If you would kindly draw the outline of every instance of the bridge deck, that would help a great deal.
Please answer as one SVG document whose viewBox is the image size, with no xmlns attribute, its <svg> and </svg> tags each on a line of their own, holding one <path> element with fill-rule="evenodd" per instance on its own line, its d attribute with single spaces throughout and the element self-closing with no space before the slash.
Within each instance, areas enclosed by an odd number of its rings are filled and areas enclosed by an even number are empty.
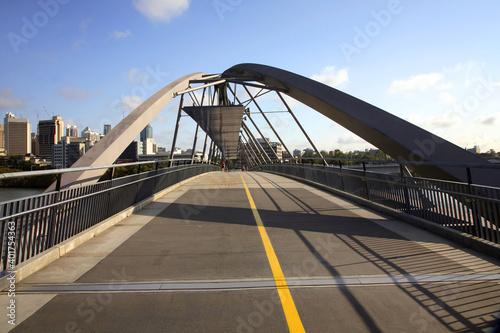
<svg viewBox="0 0 500 333">
<path fill-rule="evenodd" d="M 429 233 L 388 217 L 373 212 L 303 184 L 269 173 L 209 173 L 170 193 L 21 282 L 16 293 L 17 325 L 11 332 L 285 332 L 303 328 L 308 332 L 450 332 L 481 331 L 490 325 L 500 307 L 500 266 L 498 261 L 461 248 Z M 241 175 L 245 181 L 258 212 L 253 214 Z M 267 235 L 273 248 L 265 247 L 262 239 Z M 279 267 L 286 278 L 286 285 L 279 279 Z M 2 320 L 0 330 L 11 328 Z M 265 228 L 256 227 L 260 217 Z M 2 305 L 7 303 L 7 296 L 2 294 Z"/>
</svg>

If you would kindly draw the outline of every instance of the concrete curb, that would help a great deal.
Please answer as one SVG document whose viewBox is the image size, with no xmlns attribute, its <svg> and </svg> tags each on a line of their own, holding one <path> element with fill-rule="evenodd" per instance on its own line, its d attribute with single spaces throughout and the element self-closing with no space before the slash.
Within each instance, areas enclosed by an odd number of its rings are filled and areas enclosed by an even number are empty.
<svg viewBox="0 0 500 333">
<path fill-rule="evenodd" d="M 208 172 L 189 178 L 171 186 L 116 214 L 90 228 L 43 252 L 27 260 L 16 267 L 15 274 L 15 280 L 16 284 L 22 280 L 46 266 L 52 262 L 63 256 L 87 241 L 95 237 L 134 213 L 140 210 L 152 202 L 183 185 L 211 172 Z M 12 275 L 7 275 L 0 278 L 0 291 L 10 287 L 10 282 L 6 279 Z"/>
<path fill-rule="evenodd" d="M 327 186 L 319 183 L 294 176 L 272 171 L 261 171 L 278 175 L 295 180 L 334 194 L 378 212 L 380 212 L 396 218 L 405 222 L 434 233 L 453 241 L 467 248 L 470 248 L 496 258 L 500 258 L 500 245 L 456 230 L 444 227 L 440 225 L 415 216 L 410 215 L 368 200 Z"/>
</svg>

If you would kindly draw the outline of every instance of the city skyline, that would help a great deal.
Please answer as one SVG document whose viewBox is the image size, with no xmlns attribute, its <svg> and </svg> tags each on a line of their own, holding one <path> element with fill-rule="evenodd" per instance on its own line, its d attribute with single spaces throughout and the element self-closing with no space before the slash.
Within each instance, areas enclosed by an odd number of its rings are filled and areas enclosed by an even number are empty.
<svg viewBox="0 0 500 333">
<path fill-rule="evenodd" d="M 105 123 L 114 126 L 133 109 L 163 86 L 183 75 L 198 71 L 218 73 L 237 63 L 252 62 L 267 64 L 295 72 L 337 88 L 434 133 L 464 148 L 480 146 L 482 150 L 500 150 L 500 136 L 495 129 L 500 123 L 500 68 L 496 60 L 498 53 L 496 13 L 500 6 L 496 1 L 486 1 L 479 5 L 464 1 L 449 3 L 428 3 L 404 1 L 374 1 L 369 4 L 359 1 L 342 4 L 324 0 L 313 4 L 296 1 L 266 3 L 242 2 L 236 5 L 225 1 L 200 3 L 185 1 L 172 2 L 159 0 L 87 2 L 44 0 L 30 3 L 11 2 L 0 5 L 5 17 L 0 23 L 0 32 L 5 36 L 0 42 L 4 51 L 0 56 L 3 76 L 0 80 L 0 111 L 11 112 L 31 120 L 57 114 L 61 115 L 66 124 L 102 130 Z M 320 150 L 360 150 L 373 147 L 333 122 L 291 100 L 292 108 Z M 158 146 L 171 147 L 177 104 L 175 100 L 152 121 Z M 311 146 L 298 133 L 291 119 L 275 114 L 271 118 L 288 146 L 301 148 Z M 190 147 L 195 123 L 187 118 L 182 120 L 178 146 Z M 208 35 L 236 42 L 215 46 Z M 274 135 L 264 124 L 260 129 L 275 142 Z M 272 110 L 277 101 L 270 99 L 265 102 Z M 266 22 L 269 26 L 265 27 L 257 22 Z M 199 52 L 211 49 L 216 52 Z"/>
<path fill-rule="evenodd" d="M 78 127 L 74 125 L 64 125 L 64 119 L 58 115 L 49 120 L 40 120 L 36 128 L 40 128 L 40 123 L 47 123 L 56 121 L 60 122 L 62 127 L 54 135 L 59 138 L 56 143 L 61 143 L 61 138 L 68 137 L 86 138 L 93 142 L 96 141 L 97 136 L 101 137 L 107 134 L 111 129 L 111 125 L 105 124 L 102 133 L 94 131 L 87 126 L 81 132 L 78 132 Z M 144 142 L 143 139 L 153 139 L 153 130 L 152 125 L 148 124 L 134 141 L 140 142 Z M 356 154 L 360 152 L 366 152 L 374 149 L 367 146 L 368 147 L 344 151 L 338 148 L 332 149 L 318 149 L 329 154 L 334 151 L 338 150 L 343 153 L 352 153 Z M 493 150 L 498 153 L 495 149 L 491 148 L 481 150 L 481 146 L 475 145 L 471 147 L 464 147 L 464 149 L 477 154 Z M 295 151 L 300 151 L 299 155 L 305 152 L 315 152 L 311 147 L 306 145 L 304 148 L 296 147 L 291 149 L 291 153 L 293 150 L 293 155 L 297 155 Z M 29 119 L 16 117 L 14 113 L 7 113 L 5 117 L 25 121 L 26 119 L 30 129 L 34 129 L 29 121 Z M 34 137 L 39 139 L 39 133 L 38 132 L 31 132 L 32 138 Z M 34 149 L 32 148 L 30 153 L 34 155 L 39 155 L 39 147 L 34 153 Z M 266 137 L 265 139 L 275 145 L 282 145 L 278 142 L 274 142 Z M 260 143 L 264 142 L 265 138 L 257 138 Z M 192 151 L 192 148 L 183 149 L 179 147 L 183 151 Z M 3 132 L 2 139 L 5 134 L 4 125 L 3 123 L 2 133 Z M 163 150 L 168 149 L 169 148 L 156 145 Z M 201 151 L 202 149 L 197 148 L 196 151 Z M 147 151 L 151 151 L 150 147 Z M 60 134 L 65 132 L 65 135 Z M 41 157 L 46 158 L 46 156 L 42 156 Z"/>
</svg>

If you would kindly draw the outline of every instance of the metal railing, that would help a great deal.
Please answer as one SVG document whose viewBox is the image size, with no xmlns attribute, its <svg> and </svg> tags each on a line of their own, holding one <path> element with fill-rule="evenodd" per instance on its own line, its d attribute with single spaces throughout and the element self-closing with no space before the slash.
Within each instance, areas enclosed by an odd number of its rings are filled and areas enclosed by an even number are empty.
<svg viewBox="0 0 500 333">
<path fill-rule="evenodd" d="M 285 175 L 290 175 L 343 191 L 414 216 L 427 220 L 445 227 L 457 230 L 483 239 L 500 245 L 500 188 L 490 187 L 466 183 L 412 177 L 402 174 L 383 174 L 362 170 L 357 170 L 339 167 L 299 164 L 270 164 L 259 167 L 264 171 L 269 171 Z M 474 167 L 470 165 L 455 165 L 459 167 Z M 400 162 L 401 166 L 406 162 Z"/>
<path fill-rule="evenodd" d="M 25 198 L 0 203 L 0 271 L 4 274 L 12 268 L 32 257 L 58 244 L 133 205 L 172 185 L 202 173 L 219 170 L 218 166 L 207 164 L 178 166 L 139 173 L 98 183 L 49 192 Z M 68 169 L 26 172 L 21 172 L 17 174 L 4 174 L 0 179 L 47 174 L 55 174 L 60 175 L 75 170 Z M 125 166 L 140 165 L 159 162 L 153 161 L 112 165 L 97 168 L 113 168 Z M 77 169 L 97 169 L 95 167 Z"/>
</svg>

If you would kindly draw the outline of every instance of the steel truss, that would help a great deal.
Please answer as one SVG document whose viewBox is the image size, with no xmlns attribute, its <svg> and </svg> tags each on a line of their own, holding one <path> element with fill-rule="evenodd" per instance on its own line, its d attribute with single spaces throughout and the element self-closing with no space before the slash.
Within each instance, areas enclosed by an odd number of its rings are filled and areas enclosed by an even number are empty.
<svg viewBox="0 0 500 333">
<path fill-rule="evenodd" d="M 233 77 L 223 78 L 221 74 L 206 75 L 201 79 L 191 80 L 186 89 L 173 93 L 173 97 L 180 96 L 177 118 L 173 136 L 172 147 L 169 157 L 170 165 L 174 164 L 174 153 L 179 131 L 180 122 L 182 117 L 187 116 L 183 110 L 186 100 L 184 95 L 188 96 L 193 106 L 245 106 L 245 112 L 241 124 L 237 150 L 239 155 L 238 160 L 250 167 L 271 163 L 282 163 L 283 159 L 278 156 L 277 152 L 262 132 L 254 118 L 259 116 L 263 119 L 288 155 L 288 159 L 294 163 L 298 163 L 298 159 L 292 153 L 266 114 L 271 113 L 288 113 L 297 125 L 319 158 L 323 161 L 324 165 L 329 165 L 309 136 L 285 99 L 282 94 L 288 90 L 278 87 L 273 87 L 257 83 L 254 77 Z M 274 92 L 283 105 L 284 110 L 264 110 L 258 99 Z M 208 161 L 213 162 L 226 160 L 223 147 L 218 147 L 211 137 L 211 142 L 208 148 Z M 201 124 L 197 123 L 193 141 L 191 157 L 191 165 L 195 162 L 196 147 Z M 204 164 L 204 157 L 207 153 L 207 146 L 209 135 L 205 132 L 202 162 Z M 250 89 L 258 89 L 257 93 L 252 93 Z M 258 110 L 251 113 L 250 108 Z"/>
</svg>

